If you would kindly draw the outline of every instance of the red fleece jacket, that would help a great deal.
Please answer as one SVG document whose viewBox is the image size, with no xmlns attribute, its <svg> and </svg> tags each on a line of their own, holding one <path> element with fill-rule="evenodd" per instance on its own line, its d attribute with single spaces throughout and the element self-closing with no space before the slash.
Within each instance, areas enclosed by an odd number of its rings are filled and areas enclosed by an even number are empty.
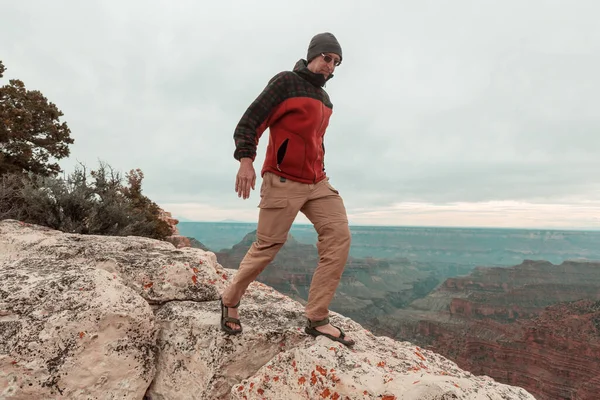
<svg viewBox="0 0 600 400">
<path fill-rule="evenodd" d="M 248 108 L 237 125 L 234 134 L 235 149 L 234 158 L 238 160 L 246 157 L 255 160 L 258 142 L 264 131 L 269 127 L 270 135 L 266 155 L 261 172 L 261 176 L 268 171 L 292 180 L 305 183 L 315 183 L 325 178 L 324 157 L 325 149 L 323 140 L 333 107 L 328 95 L 322 87 L 326 81 L 323 75 L 311 72 L 306 66 L 306 60 L 299 60 L 293 70 L 281 72 L 274 76 L 261 93 Z"/>
</svg>

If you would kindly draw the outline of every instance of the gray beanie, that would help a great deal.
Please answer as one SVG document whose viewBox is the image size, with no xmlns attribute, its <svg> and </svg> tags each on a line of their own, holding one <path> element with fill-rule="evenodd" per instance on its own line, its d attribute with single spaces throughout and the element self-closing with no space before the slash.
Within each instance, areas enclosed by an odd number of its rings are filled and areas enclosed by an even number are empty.
<svg viewBox="0 0 600 400">
<path fill-rule="evenodd" d="M 320 33 L 314 36 L 311 40 L 308 48 L 307 57 L 307 61 L 310 62 L 314 58 L 322 53 L 327 53 L 329 52 L 334 53 L 340 56 L 340 62 L 342 59 L 342 50 L 340 45 L 335 36 L 332 33 L 327 32 L 323 33 Z"/>
</svg>

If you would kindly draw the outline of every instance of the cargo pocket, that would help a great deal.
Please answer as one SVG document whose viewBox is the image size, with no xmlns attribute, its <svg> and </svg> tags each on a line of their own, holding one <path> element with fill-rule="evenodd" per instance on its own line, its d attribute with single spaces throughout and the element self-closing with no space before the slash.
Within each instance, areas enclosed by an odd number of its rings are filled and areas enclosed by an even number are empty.
<svg viewBox="0 0 600 400">
<path fill-rule="evenodd" d="M 266 209 L 282 209 L 286 207 L 288 202 L 287 198 L 278 198 L 266 197 L 262 197 L 259 203 L 259 208 Z"/>
<path fill-rule="evenodd" d="M 262 198 L 259 204 L 260 212 L 257 229 L 257 237 L 262 241 L 266 243 L 283 243 L 286 241 L 289 229 L 293 220 L 288 205 L 288 199 L 283 197 L 269 197 L 267 196 Z"/>
<path fill-rule="evenodd" d="M 339 194 L 339 191 L 332 186 L 329 182 L 326 182 L 325 184 L 330 190 L 336 194 Z"/>
</svg>

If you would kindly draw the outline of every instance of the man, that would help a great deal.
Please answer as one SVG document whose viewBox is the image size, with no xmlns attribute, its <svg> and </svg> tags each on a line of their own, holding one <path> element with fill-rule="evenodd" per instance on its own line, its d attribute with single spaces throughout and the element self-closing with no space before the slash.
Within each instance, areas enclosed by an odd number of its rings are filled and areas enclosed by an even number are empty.
<svg viewBox="0 0 600 400">
<path fill-rule="evenodd" d="M 263 181 L 260 191 L 259 215 L 256 239 L 242 261 L 232 283 L 224 292 L 221 299 L 221 326 L 228 334 L 239 334 L 242 330 L 237 308 L 247 287 L 274 258 L 285 242 L 292 224 L 299 211 L 305 214 L 314 226 L 318 234 L 319 262 L 312 279 L 305 314 L 308 320 L 305 332 L 316 337 L 322 335 L 349 346 L 354 344 L 339 327 L 329 324 L 329 305 L 337 288 L 348 257 L 351 239 L 345 207 L 338 191 L 330 184 L 324 168 L 325 147 L 323 139 L 332 111 L 332 104 L 323 87 L 332 77 L 335 69 L 342 62 L 342 49 L 334 35 L 327 32 L 313 36 L 308 48 L 306 60 L 300 59 L 291 71 L 280 72 L 271 79 L 266 87 L 244 113 L 234 132 L 235 149 L 234 158 L 240 162 L 235 187 L 238 197 L 249 198 L 250 189 L 255 187 L 256 176 L 253 164 L 259 139 L 266 128 L 270 129 L 269 141 L 261 173 Z"/>
</svg>

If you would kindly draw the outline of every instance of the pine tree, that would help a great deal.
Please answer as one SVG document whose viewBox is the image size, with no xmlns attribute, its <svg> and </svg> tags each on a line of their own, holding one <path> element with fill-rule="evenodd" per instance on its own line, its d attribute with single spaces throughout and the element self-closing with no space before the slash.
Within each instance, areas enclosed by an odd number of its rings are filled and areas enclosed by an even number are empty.
<svg viewBox="0 0 600 400">
<path fill-rule="evenodd" d="M 68 156 L 70 152 L 68 146 L 74 142 L 70 135 L 70 130 L 66 123 L 59 120 L 64 114 L 38 90 L 27 90 L 23 82 L 17 79 L 11 79 L 9 83 L 0 87 L 0 176 L 10 172 L 24 173 L 29 172 L 43 176 L 54 176 L 61 172 L 59 165 L 51 161 L 51 157 L 58 160 Z M 0 60 L 0 79 L 6 69 Z"/>
</svg>

